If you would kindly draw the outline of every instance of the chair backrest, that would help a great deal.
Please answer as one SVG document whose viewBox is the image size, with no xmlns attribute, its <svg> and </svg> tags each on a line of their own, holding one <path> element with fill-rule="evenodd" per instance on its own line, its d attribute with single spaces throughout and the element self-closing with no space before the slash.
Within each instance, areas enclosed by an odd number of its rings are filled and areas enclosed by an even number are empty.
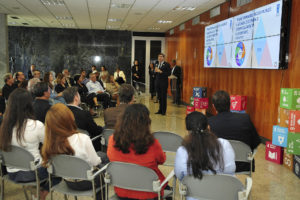
<svg viewBox="0 0 300 200">
<path fill-rule="evenodd" d="M 106 145 L 107 147 L 108 141 L 110 136 L 113 135 L 114 131 L 114 129 L 104 129 L 101 134 L 102 136 L 101 143 L 102 145 Z"/>
<path fill-rule="evenodd" d="M 107 181 L 107 175 L 109 178 L 109 184 L 122 188 L 132 190 L 138 191 L 155 192 L 153 188 L 153 184 L 156 182 L 160 185 L 159 179 L 157 175 L 152 169 L 142 166 L 130 163 L 116 162 L 113 162 L 109 163 L 106 170 L 105 181 Z"/>
<path fill-rule="evenodd" d="M 234 140 L 229 140 L 229 141 L 231 145 L 234 150 L 235 154 L 235 161 L 244 162 L 251 162 L 251 159 L 248 158 L 252 156 L 252 151 L 250 147 L 246 144 L 240 141 Z"/>
<path fill-rule="evenodd" d="M 61 177 L 67 179 L 78 179 L 85 180 L 89 179 L 87 173 L 87 171 L 91 170 L 92 168 L 87 162 L 80 158 L 74 156 L 62 154 L 63 155 L 57 155 L 51 158 L 50 162 L 50 167 L 48 167 L 48 172 L 56 176 Z"/>
<path fill-rule="evenodd" d="M 82 133 L 87 135 L 90 136 L 89 132 L 86 130 L 77 128 L 77 131 L 79 131 L 79 133 Z"/>
<path fill-rule="evenodd" d="M 2 164 L 8 167 L 10 167 L 28 171 L 29 170 L 34 170 L 34 157 L 30 152 L 25 149 L 24 148 L 12 145 L 11 144 L 11 148 L 9 151 L 5 152 L 6 151 L 1 151 L 2 160 Z"/>
<path fill-rule="evenodd" d="M 163 150 L 166 151 L 172 152 L 176 152 L 178 148 L 182 145 L 183 138 L 175 133 L 167 132 L 158 131 L 153 133 L 154 137 L 159 141 L 161 145 Z"/>
<path fill-rule="evenodd" d="M 221 175 L 217 174 L 219 175 L 204 175 L 202 179 L 201 180 L 192 176 L 185 176 L 181 182 L 181 188 L 186 188 L 186 192 L 185 196 L 187 196 L 200 199 L 205 199 L 222 200 L 226 199 L 235 200 L 239 199 L 239 192 L 245 191 L 244 190 L 244 186 L 236 177 L 228 175 Z"/>
</svg>

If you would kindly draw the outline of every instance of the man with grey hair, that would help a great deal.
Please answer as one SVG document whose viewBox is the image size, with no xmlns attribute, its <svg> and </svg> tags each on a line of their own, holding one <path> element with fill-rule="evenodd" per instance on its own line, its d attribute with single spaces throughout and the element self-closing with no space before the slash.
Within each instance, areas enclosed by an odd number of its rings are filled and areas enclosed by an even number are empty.
<svg viewBox="0 0 300 200">
<path fill-rule="evenodd" d="M 113 129 L 116 123 L 118 116 L 125 110 L 128 105 L 134 103 L 134 89 L 132 85 L 128 84 L 122 84 L 119 89 L 119 99 L 120 103 L 119 106 L 109 108 L 104 111 L 104 116 L 105 128 L 108 128 Z"/>
<path fill-rule="evenodd" d="M 11 73 L 6 73 L 8 74 L 5 74 L 3 78 L 5 83 L 5 84 L 2 89 L 2 94 L 6 101 L 7 99 L 8 101 L 8 98 L 11 92 L 18 87 L 17 84 L 14 83 L 14 81 L 13 77 Z"/>
<path fill-rule="evenodd" d="M 68 87 L 74 86 L 75 85 L 74 80 L 74 79 L 70 77 L 70 74 L 68 69 L 64 69 L 62 72 L 62 73 L 64 76 L 66 80 L 66 85 L 67 83 Z"/>
</svg>

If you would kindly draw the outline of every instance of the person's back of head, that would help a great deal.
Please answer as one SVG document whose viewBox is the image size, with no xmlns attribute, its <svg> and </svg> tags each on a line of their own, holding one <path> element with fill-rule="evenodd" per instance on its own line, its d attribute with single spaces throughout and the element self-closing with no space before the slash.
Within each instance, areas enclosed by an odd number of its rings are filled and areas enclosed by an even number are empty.
<svg viewBox="0 0 300 200">
<path fill-rule="evenodd" d="M 133 86 L 129 84 L 122 84 L 119 89 L 119 99 L 120 103 L 123 103 L 128 104 L 132 102 L 133 102 L 134 90 Z"/>
<path fill-rule="evenodd" d="M 154 143 L 154 138 L 150 130 L 151 121 L 149 115 L 149 111 L 145 105 L 141 104 L 132 104 L 127 107 L 122 115 L 120 115 L 117 121 L 115 128 L 114 138 L 115 142 L 115 147 L 120 150 L 124 153 L 129 153 L 132 144 L 134 150 L 136 154 L 143 154 L 147 152 L 150 145 Z"/>
<path fill-rule="evenodd" d="M 47 82 L 39 82 L 37 83 L 33 86 L 32 93 L 34 96 L 39 98 L 40 97 L 44 97 L 49 99 L 50 95 L 49 87 L 49 86 Z M 49 93 L 49 94 L 47 94 L 45 93 Z"/>
<path fill-rule="evenodd" d="M 12 75 L 11 73 L 6 73 L 3 77 L 5 84 L 7 84 L 7 82 L 11 79 Z"/>
<path fill-rule="evenodd" d="M 30 93 L 25 89 L 21 88 L 17 88 L 9 96 L 7 104 L 2 123 L 0 129 L 0 149 L 6 151 L 8 150 L 12 140 L 13 128 L 16 128 L 16 135 L 18 143 L 22 144 L 22 140 L 24 139 L 24 133 L 27 119 L 34 119 L 34 113 L 32 103 L 32 97 Z"/>
<path fill-rule="evenodd" d="M 70 145 L 67 138 L 78 132 L 74 116 L 72 112 L 68 107 L 61 103 L 59 103 L 54 105 L 48 110 L 45 121 L 45 137 L 42 149 L 43 165 L 46 166 L 49 159 L 53 156 L 59 154 L 63 154 L 74 155 L 74 151 Z"/>
<path fill-rule="evenodd" d="M 185 120 L 186 128 L 189 132 L 188 136 L 186 136 L 183 142 L 183 146 L 185 147 L 188 153 L 187 169 L 192 169 L 192 175 L 197 178 L 203 178 L 203 170 L 209 170 L 216 174 L 215 166 L 219 166 L 221 170 L 224 167 L 222 147 L 217 138 L 214 134 L 210 132 L 208 125 L 208 121 L 206 116 L 199 112 L 193 112 L 188 114 Z"/>
<path fill-rule="evenodd" d="M 79 95 L 78 92 L 78 88 L 75 86 L 71 86 L 73 87 L 66 88 L 63 92 L 63 97 L 65 100 L 67 104 L 73 104 L 75 100 L 75 97 Z M 77 102 L 78 106 L 80 102 Z"/>
<path fill-rule="evenodd" d="M 215 108 L 218 113 L 227 112 L 231 111 L 230 110 L 230 97 L 229 95 L 226 91 L 220 90 L 216 92 L 215 92 L 212 98 L 212 102 Z"/>
</svg>

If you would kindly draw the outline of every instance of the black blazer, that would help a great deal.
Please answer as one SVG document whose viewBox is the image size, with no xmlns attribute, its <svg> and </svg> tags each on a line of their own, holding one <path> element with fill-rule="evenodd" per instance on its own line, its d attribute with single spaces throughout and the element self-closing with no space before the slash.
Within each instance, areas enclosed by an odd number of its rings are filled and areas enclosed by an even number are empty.
<svg viewBox="0 0 300 200">
<path fill-rule="evenodd" d="M 88 134 L 89 132 L 91 138 L 92 138 L 101 134 L 103 130 L 103 128 L 95 123 L 92 117 L 89 112 L 81 109 L 77 107 L 68 105 L 68 108 L 73 112 L 75 119 L 76 124 L 78 128 L 88 131 Z"/>
<path fill-rule="evenodd" d="M 170 76 L 171 72 L 170 64 L 168 62 L 164 61 L 160 69 L 163 72 L 161 73 L 156 73 L 156 80 L 159 81 L 164 81 L 162 82 L 168 81 L 168 76 Z M 158 61 L 155 65 L 155 67 L 159 67 L 159 63 Z"/>
<path fill-rule="evenodd" d="M 61 84 L 57 84 L 55 87 L 56 94 L 57 93 L 59 93 L 64 91 L 68 86 L 67 82 L 66 84 L 65 82 L 65 86 L 64 88 Z"/>
<path fill-rule="evenodd" d="M 182 73 L 181 75 L 182 72 L 181 67 L 176 65 L 175 67 L 174 65 L 175 68 L 173 72 L 173 75 L 177 77 L 177 85 L 180 84 L 181 84 L 181 79 Z"/>
<path fill-rule="evenodd" d="M 39 99 L 35 99 L 33 103 L 33 107 L 35 116 L 37 120 L 42 121 L 40 122 L 45 123 L 45 118 L 48 110 L 50 109 L 51 105 L 50 105 L 48 100 Z"/>
<path fill-rule="evenodd" d="M 215 116 L 209 118 L 208 121 L 209 124 L 212 132 L 216 134 L 217 137 L 226 139 L 231 140 L 236 140 L 241 141 L 249 145 L 252 150 L 256 148 L 260 143 L 261 141 L 259 136 L 248 114 L 239 113 L 223 112 L 221 113 L 220 113 Z"/>
</svg>

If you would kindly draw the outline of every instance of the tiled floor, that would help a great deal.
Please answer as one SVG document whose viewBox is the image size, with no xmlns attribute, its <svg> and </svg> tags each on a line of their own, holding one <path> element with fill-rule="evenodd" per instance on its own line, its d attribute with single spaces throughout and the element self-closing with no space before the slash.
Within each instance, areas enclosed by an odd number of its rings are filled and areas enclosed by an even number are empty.
<svg viewBox="0 0 300 200">
<path fill-rule="evenodd" d="M 265 200 L 269 199 L 280 200 L 293 200 L 300 199 L 300 179 L 285 167 L 266 161 L 264 157 L 265 153 L 265 145 L 261 144 L 258 148 L 258 151 L 255 157 L 256 163 L 256 172 L 253 174 L 252 200 Z M 184 121 L 185 117 L 185 106 L 175 106 L 170 103 L 171 102 L 168 98 L 168 107 L 166 116 L 157 115 L 153 114 L 158 110 L 158 104 L 153 103 L 148 96 L 144 97 L 141 97 L 138 101 L 145 104 L 149 109 L 151 113 L 152 127 L 152 131 L 169 131 L 174 132 L 182 136 L 186 134 Z M 20 200 L 25 198 L 20 187 L 10 183 L 5 182 L 5 199 L 12 200 Z M 160 166 L 162 171 L 166 176 L 171 171 L 170 167 Z M 100 117 L 95 119 L 98 124 L 103 125 L 103 117 Z M 64 199 L 61 194 L 54 193 L 54 199 Z M 245 176 L 237 176 L 244 184 Z M 176 199 L 180 199 L 178 189 L 177 191 Z M 78 199 L 91 199 L 83 197 Z M 47 199 L 51 199 L 48 196 Z"/>
</svg>

